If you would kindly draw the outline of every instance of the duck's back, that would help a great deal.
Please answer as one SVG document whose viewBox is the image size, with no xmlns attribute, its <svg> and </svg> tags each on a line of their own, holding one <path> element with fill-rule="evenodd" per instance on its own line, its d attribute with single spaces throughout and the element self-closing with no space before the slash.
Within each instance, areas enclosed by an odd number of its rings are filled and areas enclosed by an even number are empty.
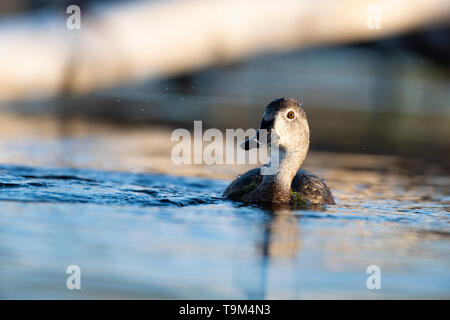
<svg viewBox="0 0 450 320">
<path fill-rule="evenodd" d="M 305 170 L 299 170 L 293 180 L 290 189 L 303 199 L 306 200 L 312 204 L 335 204 L 334 199 L 329 188 L 327 186 L 323 180 Z M 257 188 L 262 181 L 262 176 L 260 173 L 260 168 L 256 168 L 246 172 L 246 173 L 240 176 L 229 185 L 223 194 L 224 197 L 239 201 L 247 193 L 252 191 Z"/>
<path fill-rule="evenodd" d="M 330 190 L 326 184 L 325 181 L 305 170 L 299 170 L 293 180 L 291 185 L 291 189 L 295 192 L 299 194 L 302 198 L 307 200 L 313 204 L 335 204 L 334 199 Z"/>
<path fill-rule="evenodd" d="M 241 175 L 236 179 L 227 187 L 222 196 L 228 198 L 235 200 L 240 200 L 243 195 L 255 189 L 262 181 L 262 176 L 260 173 L 260 168 L 256 168 L 248 171 L 242 175 Z"/>
</svg>

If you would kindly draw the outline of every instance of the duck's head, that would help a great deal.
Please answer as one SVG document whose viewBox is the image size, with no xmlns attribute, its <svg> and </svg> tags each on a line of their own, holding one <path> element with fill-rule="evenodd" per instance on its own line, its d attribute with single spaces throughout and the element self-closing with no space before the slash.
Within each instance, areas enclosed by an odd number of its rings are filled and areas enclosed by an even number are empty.
<svg viewBox="0 0 450 320">
<path fill-rule="evenodd" d="M 269 145 L 273 144 L 276 138 L 280 148 L 289 153 L 300 152 L 306 153 L 309 147 L 309 128 L 305 112 L 301 105 L 297 100 L 290 98 L 280 98 L 269 103 L 265 110 L 264 115 L 261 121 L 260 126 L 255 135 L 242 143 L 241 146 L 243 149 L 248 150 L 266 144 L 266 140 Z M 265 138 L 263 128 L 267 133 L 267 139 Z"/>
</svg>

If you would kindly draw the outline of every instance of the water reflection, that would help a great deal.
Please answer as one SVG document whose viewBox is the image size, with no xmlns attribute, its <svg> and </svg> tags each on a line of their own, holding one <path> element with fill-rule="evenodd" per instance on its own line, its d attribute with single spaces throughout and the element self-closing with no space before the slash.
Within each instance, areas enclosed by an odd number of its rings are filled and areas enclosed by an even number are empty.
<svg viewBox="0 0 450 320">
<path fill-rule="evenodd" d="M 272 204 L 268 205 L 258 205 L 267 213 L 267 219 L 265 223 L 261 225 L 262 229 L 262 241 L 256 244 L 261 261 L 260 269 L 261 275 L 261 290 L 258 299 L 296 299 L 300 297 L 300 293 L 302 289 L 301 285 L 304 275 L 300 274 L 298 269 L 302 262 L 301 252 L 302 248 L 302 242 L 301 229 L 299 221 L 303 218 L 303 212 L 307 211 L 314 212 L 326 212 L 326 206 L 320 206 L 314 205 L 298 207 L 297 205 L 287 204 Z"/>
<path fill-rule="evenodd" d="M 300 229 L 298 225 L 298 216 L 294 216 L 289 208 L 277 208 L 272 212 L 270 220 L 265 224 L 264 239 L 261 248 L 261 253 L 264 257 L 281 258 L 287 258 L 294 257 L 298 254 L 301 247 L 301 242 Z"/>
<path fill-rule="evenodd" d="M 283 258 L 295 257 L 298 253 L 301 247 L 301 241 L 299 225 L 299 220 L 302 216 L 302 212 L 306 211 L 311 212 L 326 212 L 328 206 L 322 205 L 314 205 L 292 204 L 275 203 L 273 204 L 263 204 L 255 206 L 267 212 L 269 218 L 265 225 L 264 232 L 264 238 L 261 247 L 261 254 L 266 257 Z"/>
</svg>

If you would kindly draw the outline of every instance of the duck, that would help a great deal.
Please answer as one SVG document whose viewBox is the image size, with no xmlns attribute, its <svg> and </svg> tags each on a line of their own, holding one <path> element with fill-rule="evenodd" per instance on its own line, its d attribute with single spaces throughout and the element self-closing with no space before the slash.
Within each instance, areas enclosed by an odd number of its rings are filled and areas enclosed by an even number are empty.
<svg viewBox="0 0 450 320">
<path fill-rule="evenodd" d="M 246 150 L 267 146 L 270 150 L 270 159 L 269 163 L 259 168 L 254 168 L 239 176 L 227 187 L 222 196 L 226 198 L 246 204 L 273 204 L 334 205 L 335 203 L 333 195 L 324 180 L 305 170 L 300 169 L 306 157 L 310 142 L 310 132 L 305 110 L 300 102 L 292 98 L 279 98 L 269 103 L 266 108 L 258 130 L 253 136 L 241 143 L 240 147 Z M 272 167 L 277 170 L 268 170 Z M 277 166 L 272 166 L 275 162 Z"/>
</svg>

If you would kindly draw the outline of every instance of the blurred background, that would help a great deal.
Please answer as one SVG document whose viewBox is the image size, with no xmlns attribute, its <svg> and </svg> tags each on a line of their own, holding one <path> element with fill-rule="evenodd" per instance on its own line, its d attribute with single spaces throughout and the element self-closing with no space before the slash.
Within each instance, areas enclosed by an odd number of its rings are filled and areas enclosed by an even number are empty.
<svg viewBox="0 0 450 320">
<path fill-rule="evenodd" d="M 257 5 L 251 1 L 138 1 L 75 1 L 19 0 L 1 2 L 0 39 L 3 47 L 0 52 L 2 73 L 0 83 L 1 114 L 10 113 L 27 116 L 53 116 L 63 123 L 73 119 L 87 119 L 97 123 L 158 125 L 192 128 L 194 120 L 203 120 L 204 127 L 229 128 L 256 127 L 266 104 L 276 97 L 293 97 L 302 101 L 308 113 L 311 130 L 311 146 L 313 150 L 399 155 L 438 164 L 448 171 L 450 162 L 450 79 L 449 65 L 450 49 L 449 10 L 447 1 L 391 1 L 281 1 L 264 1 Z M 81 7 L 81 30 L 66 29 L 66 9 L 72 3 Z"/>
</svg>

